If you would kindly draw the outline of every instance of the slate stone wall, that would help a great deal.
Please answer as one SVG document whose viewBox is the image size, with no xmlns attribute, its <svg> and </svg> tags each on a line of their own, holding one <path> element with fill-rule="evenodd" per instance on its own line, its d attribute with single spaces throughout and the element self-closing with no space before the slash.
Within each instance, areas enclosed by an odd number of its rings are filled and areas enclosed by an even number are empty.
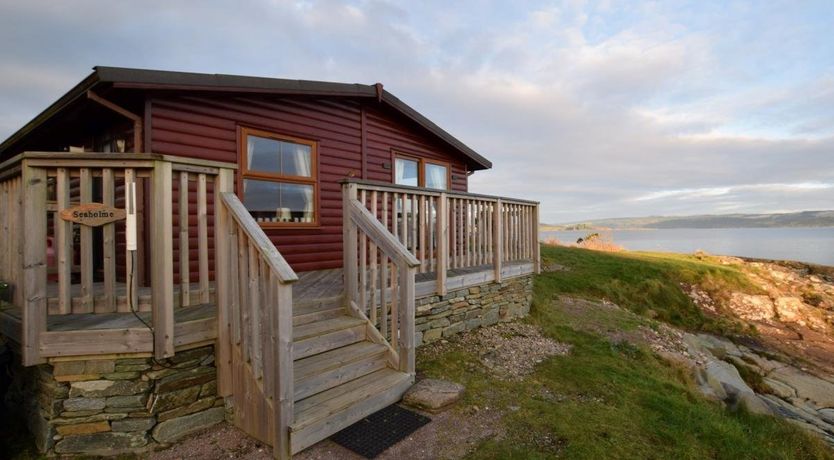
<svg viewBox="0 0 834 460">
<path fill-rule="evenodd" d="M 222 398 L 218 398 L 213 346 L 179 352 L 172 358 L 156 362 L 149 358 L 111 359 L 93 359 L 82 361 L 65 361 L 25 368 L 19 366 L 14 369 L 14 378 L 6 398 L 7 405 L 17 410 L 34 435 L 38 449 L 43 453 L 59 454 L 114 455 L 120 453 L 148 450 L 156 445 L 167 444 L 181 437 L 224 420 L 226 412 Z"/>
<path fill-rule="evenodd" d="M 480 327 L 495 324 L 501 321 L 509 321 L 526 316 L 529 312 L 533 289 L 533 275 L 505 279 L 502 283 L 489 283 L 473 287 L 451 291 L 444 296 L 432 296 L 417 300 L 415 328 L 417 345 L 429 343 Z"/>
</svg>

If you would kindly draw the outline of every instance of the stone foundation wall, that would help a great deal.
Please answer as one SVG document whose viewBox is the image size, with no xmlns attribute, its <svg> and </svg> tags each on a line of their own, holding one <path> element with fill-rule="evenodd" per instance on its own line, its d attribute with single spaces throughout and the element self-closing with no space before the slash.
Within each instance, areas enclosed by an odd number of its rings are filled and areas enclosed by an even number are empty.
<svg viewBox="0 0 834 460">
<path fill-rule="evenodd" d="M 216 371 L 212 346 L 177 353 L 174 357 L 156 363 L 149 358 L 111 359 L 93 359 L 82 361 L 65 361 L 25 368 L 18 366 L 14 369 L 14 377 L 6 398 L 7 405 L 17 410 L 35 437 L 38 449 L 47 454 L 73 454 L 106 455 L 147 450 L 157 445 L 169 443 L 183 436 L 224 420 L 226 414 L 222 398 L 217 397 Z"/>
<path fill-rule="evenodd" d="M 533 289 L 533 275 L 529 275 L 505 280 L 501 283 L 491 283 L 448 292 L 446 296 L 432 296 L 417 300 L 416 311 L 416 344 L 430 343 L 469 330 L 498 323 L 500 321 L 509 321 L 526 316 L 529 312 Z"/>
</svg>

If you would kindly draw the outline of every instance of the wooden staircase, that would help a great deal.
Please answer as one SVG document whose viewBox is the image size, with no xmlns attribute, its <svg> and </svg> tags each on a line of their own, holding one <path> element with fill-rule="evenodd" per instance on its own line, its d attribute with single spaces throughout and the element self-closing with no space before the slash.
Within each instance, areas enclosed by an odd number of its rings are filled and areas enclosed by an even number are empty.
<svg viewBox="0 0 834 460">
<path fill-rule="evenodd" d="M 390 347 L 371 341 L 367 334 L 367 323 L 365 319 L 346 315 L 342 298 L 315 301 L 294 307 L 293 328 L 294 420 L 290 427 L 291 453 L 296 453 L 383 408 L 398 401 L 413 382 L 412 376 L 391 367 Z"/>
<path fill-rule="evenodd" d="M 235 195 L 231 193 L 220 193 L 222 205 L 217 213 L 216 232 L 218 320 L 218 391 L 234 407 L 234 424 L 250 435 L 272 446 L 275 458 L 287 458 L 400 399 L 414 381 L 415 369 L 414 319 L 415 269 L 420 262 L 395 238 L 352 195 L 345 204 L 345 254 L 361 254 L 362 261 L 369 259 L 383 267 L 369 288 L 370 296 L 358 294 L 360 286 L 367 287 L 367 273 L 356 268 L 360 258 L 346 255 L 342 295 L 293 302 L 293 286 L 298 277 Z"/>
</svg>

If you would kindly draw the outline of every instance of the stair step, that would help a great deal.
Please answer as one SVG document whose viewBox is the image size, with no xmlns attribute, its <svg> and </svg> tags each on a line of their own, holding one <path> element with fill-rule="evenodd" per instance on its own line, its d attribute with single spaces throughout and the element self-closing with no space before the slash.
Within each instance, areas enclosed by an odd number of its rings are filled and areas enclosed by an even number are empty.
<svg viewBox="0 0 834 460">
<path fill-rule="evenodd" d="M 323 297 L 310 299 L 294 300 L 293 304 L 294 308 L 302 308 L 300 309 L 315 307 L 329 307 L 344 306 L 344 295 L 336 295 L 338 296 Z"/>
<path fill-rule="evenodd" d="M 290 428 L 291 436 L 292 452 L 296 453 L 383 408 L 398 401 L 412 383 L 412 376 L 387 368 L 372 373 L 322 392 L 297 402 L 294 406 L 294 422 Z"/>
<path fill-rule="evenodd" d="M 384 345 L 363 341 L 305 358 L 294 362 L 294 399 L 297 401 L 381 369 L 387 366 L 388 348 Z"/>
<path fill-rule="evenodd" d="M 293 304 L 293 325 L 297 326 L 327 319 L 331 319 L 345 314 L 345 310 L 342 295 L 337 297 L 325 298 L 304 301 Z"/>
<path fill-rule="evenodd" d="M 337 317 L 293 327 L 293 359 L 296 360 L 342 347 L 364 340 L 366 336 L 366 322 L 362 319 L 345 316 Z"/>
</svg>

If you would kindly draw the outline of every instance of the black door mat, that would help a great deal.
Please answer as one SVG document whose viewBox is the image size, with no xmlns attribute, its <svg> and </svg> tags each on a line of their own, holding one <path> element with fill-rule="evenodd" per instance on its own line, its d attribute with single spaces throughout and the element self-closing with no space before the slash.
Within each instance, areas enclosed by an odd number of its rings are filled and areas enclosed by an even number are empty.
<svg viewBox="0 0 834 460">
<path fill-rule="evenodd" d="M 431 419 L 422 415 L 403 408 L 395 404 L 383 409 L 363 419 L 333 435 L 330 439 L 342 446 L 369 459 L 374 458 L 421 427 L 429 423 Z"/>
</svg>

